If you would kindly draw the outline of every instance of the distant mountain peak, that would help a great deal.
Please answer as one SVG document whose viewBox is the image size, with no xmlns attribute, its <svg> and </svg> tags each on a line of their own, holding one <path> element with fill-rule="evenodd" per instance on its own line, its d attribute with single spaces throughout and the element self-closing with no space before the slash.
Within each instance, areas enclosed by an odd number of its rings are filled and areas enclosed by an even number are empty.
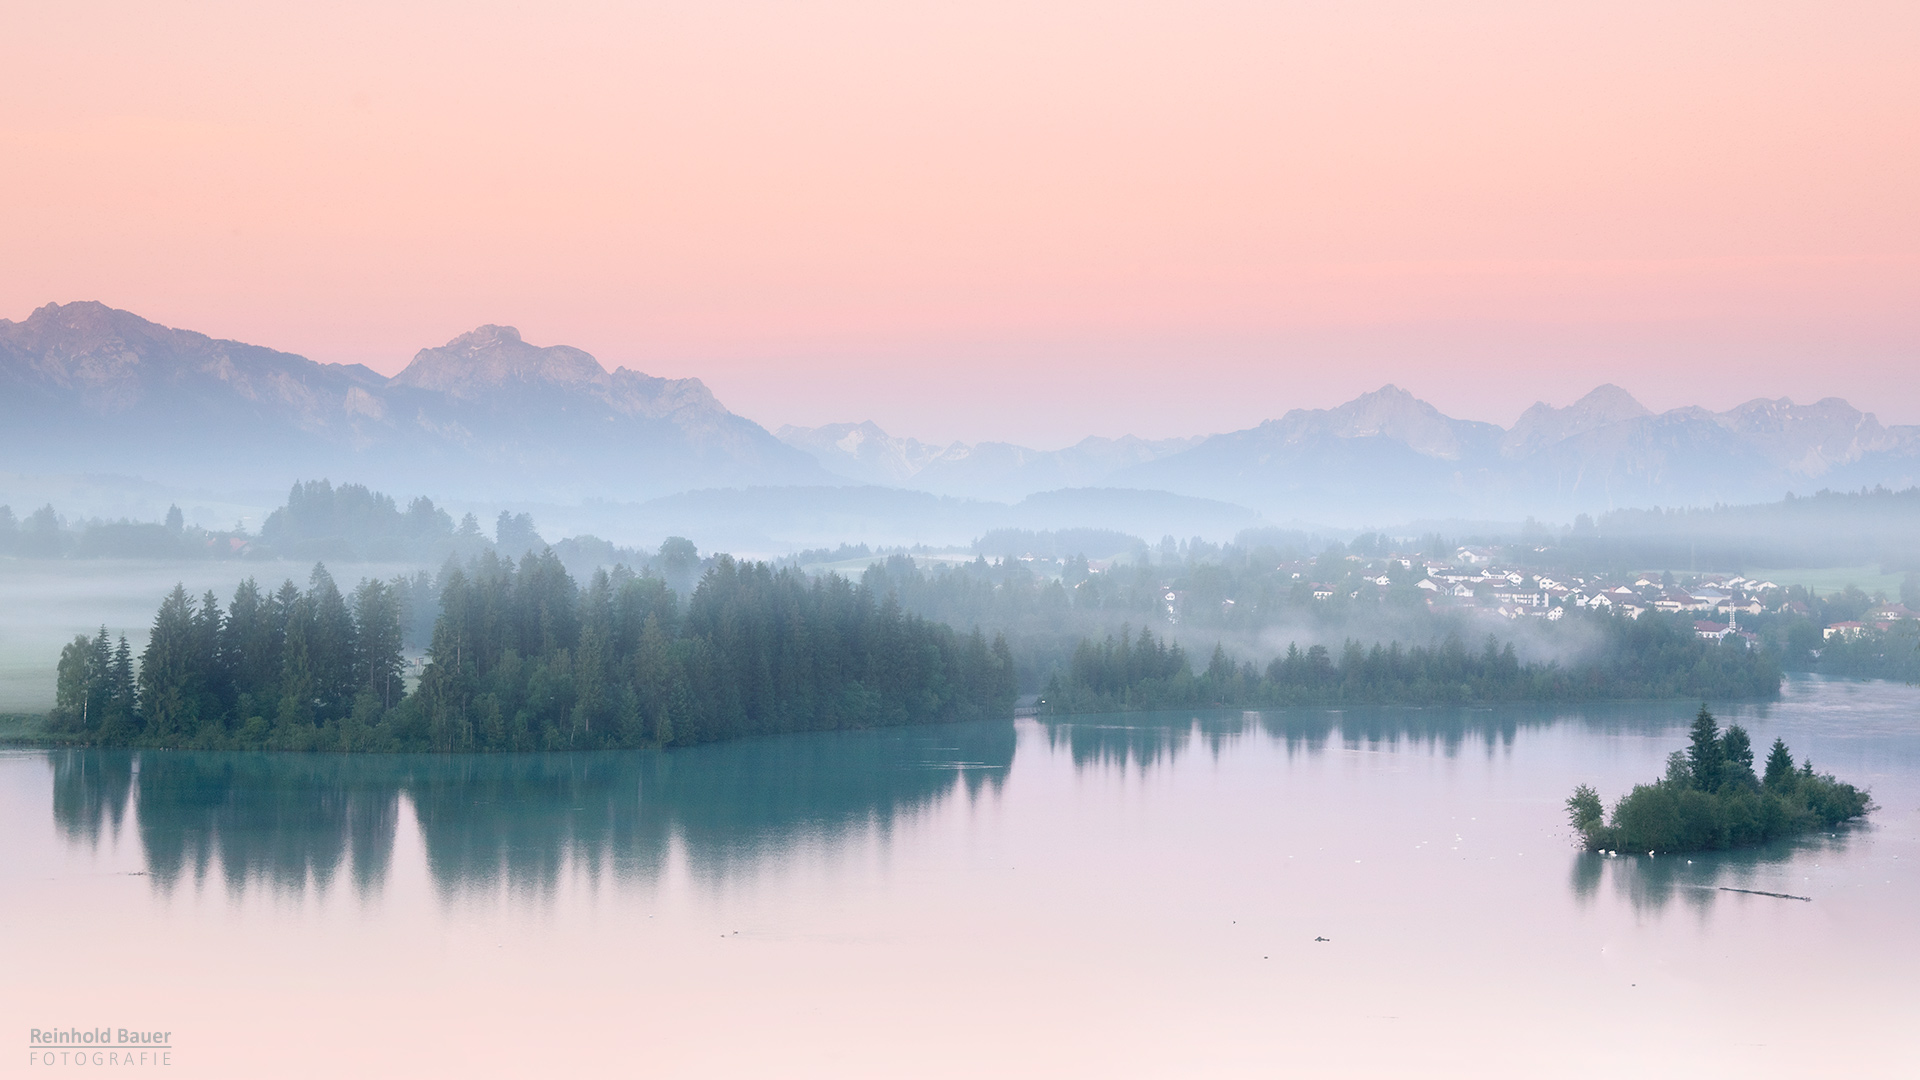
<svg viewBox="0 0 1920 1080">
<path fill-rule="evenodd" d="M 1523 457 L 1567 439 L 1613 424 L 1652 416 L 1651 411 L 1620 386 L 1609 383 L 1595 388 L 1566 408 L 1555 408 L 1541 401 L 1528 408 L 1501 441 L 1500 452 L 1508 458 Z"/>
<path fill-rule="evenodd" d="M 1402 443 L 1423 456 L 1451 460 L 1461 458 L 1468 442 L 1500 431 L 1495 426 L 1451 419 L 1432 405 L 1392 383 L 1330 409 L 1292 409 L 1278 420 L 1268 421 L 1257 429 L 1280 434 L 1289 444 L 1325 438 L 1345 439 L 1379 437 Z"/>
<path fill-rule="evenodd" d="M 1722 426 L 1756 442 L 1770 460 L 1798 476 L 1819 477 L 1835 467 L 1854 462 L 1869 454 L 1901 446 L 1903 439 L 1880 424 L 1874 414 L 1858 410 L 1843 399 L 1832 396 L 1803 407 L 1784 397 L 1776 399 L 1754 399 L 1714 418 Z"/>
<path fill-rule="evenodd" d="M 843 476 L 869 483 L 902 484 L 916 476 L 943 452 L 940 448 L 921 443 L 916 439 L 892 437 L 871 420 L 830 424 L 815 428 L 805 428 L 789 425 L 782 426 L 774 435 L 784 443 L 808 453 L 824 466 Z"/>
<path fill-rule="evenodd" d="M 65 303 L 48 303 L 36 309 L 21 323 L 15 324 L 0 319 L 0 326 L 16 326 L 27 336 L 49 341 L 60 340 L 71 350 L 97 348 L 106 343 L 122 338 L 145 339 L 167 335 L 182 334 L 201 341 L 211 340 L 189 331 L 177 331 L 152 322 L 130 312 L 114 308 L 102 302 L 89 300 Z"/>
<path fill-rule="evenodd" d="M 471 331 L 458 335 L 446 344 L 445 349 L 466 352 L 473 352 L 508 344 L 525 344 L 516 327 L 491 324 L 485 324 Z"/>
<path fill-rule="evenodd" d="M 538 384 L 574 387 L 584 384 L 605 385 L 611 380 L 608 371 L 587 352 L 568 346 L 538 347 L 525 342 L 515 327 L 487 324 L 457 336 L 442 347 L 422 349 L 393 380 L 393 385 L 433 390 L 465 399 L 498 391 L 512 384 Z"/>
<path fill-rule="evenodd" d="M 1363 429 L 1396 424 L 1416 417 L 1422 420 L 1444 417 L 1438 409 L 1406 390 L 1390 383 L 1384 385 L 1378 390 L 1366 393 L 1329 411 L 1333 415 L 1344 417 L 1351 424 Z M 1374 430 L 1365 430 L 1366 434 L 1380 433 Z"/>
<path fill-rule="evenodd" d="M 1651 415 L 1651 411 L 1624 389 L 1615 384 L 1607 383 L 1599 386 L 1579 399 L 1568 408 L 1612 415 L 1623 418 Z"/>
<path fill-rule="evenodd" d="M 184 415 L 207 395 L 233 394 L 262 408 L 269 402 L 290 403 L 293 411 L 302 412 L 312 395 L 305 381 L 323 371 L 322 366 L 302 357 L 168 327 L 97 301 L 44 304 L 22 322 L 0 321 L 0 396 L 28 411 L 34 424 L 63 424 L 53 418 L 69 407 L 94 416 L 120 415 L 146 401 L 167 400 Z M 319 376 L 359 382 L 380 377 L 362 369 L 334 368 Z M 294 424 L 309 427 L 314 421 L 309 413 Z"/>
<path fill-rule="evenodd" d="M 65 303 L 50 302 L 34 310 L 26 321 L 30 324 L 36 322 L 52 322 L 65 327 L 75 329 L 83 328 L 89 324 L 98 325 L 109 322 L 115 314 L 128 315 L 132 313 L 120 312 L 100 301 L 88 300 Z"/>
<path fill-rule="evenodd" d="M 887 439 L 886 433 L 871 421 L 866 421 L 849 429 L 835 441 L 835 445 L 843 452 L 857 455 L 861 445 L 871 439 L 883 441 Z"/>
</svg>

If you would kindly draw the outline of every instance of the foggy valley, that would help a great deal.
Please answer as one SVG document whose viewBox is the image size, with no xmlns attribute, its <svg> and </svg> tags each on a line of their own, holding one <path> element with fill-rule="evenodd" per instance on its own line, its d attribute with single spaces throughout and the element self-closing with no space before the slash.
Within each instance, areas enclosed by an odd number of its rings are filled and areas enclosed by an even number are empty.
<svg viewBox="0 0 1920 1080">
<path fill-rule="evenodd" d="M 303 582 L 317 561 L 345 585 L 365 578 L 405 584 L 411 657 L 427 649 L 445 574 L 487 552 L 513 561 L 549 548 L 577 581 L 616 567 L 664 578 L 683 601 L 720 554 L 866 582 L 920 616 L 1011 636 L 1023 693 L 1039 694 L 1081 641 L 1149 631 L 1203 660 L 1216 646 L 1256 669 L 1288 649 L 1399 642 L 1409 648 L 1496 638 L 1527 662 L 1576 664 L 1600 641 L 1588 602 L 1606 587 L 1636 589 L 1631 603 L 1655 610 L 1651 587 L 1751 575 L 1774 590 L 1751 598 L 1747 630 L 1772 628 L 1771 654 L 1805 668 L 1814 660 L 1784 626 L 1825 616 L 1807 603 L 1854 586 L 1867 603 L 1920 606 L 1920 493 L 1911 485 L 1920 429 L 1884 426 L 1843 402 L 1755 402 L 1722 415 L 1689 408 L 1656 415 L 1610 385 L 1561 410 L 1537 404 L 1510 429 L 1452 420 L 1393 386 L 1331 410 L 1294 409 L 1253 431 L 1167 440 L 1089 439 L 1055 452 L 995 443 L 933 447 L 862 424 L 769 432 L 729 412 L 694 380 L 667 382 L 604 367 L 580 350 L 528 345 L 511 328 L 487 327 L 421 353 L 394 379 L 160 326 L 99 304 L 64 304 L 0 327 L 12 443 L 0 487 L 0 554 L 8 581 L 0 711 L 50 707 L 59 643 L 104 625 L 143 648 L 152 606 L 174 584 L 228 598 L 242 579 Z M 1502 565 L 1454 572 L 1469 547 Z M 1851 493 L 1828 487 L 1842 478 L 1875 482 Z"/>
</svg>

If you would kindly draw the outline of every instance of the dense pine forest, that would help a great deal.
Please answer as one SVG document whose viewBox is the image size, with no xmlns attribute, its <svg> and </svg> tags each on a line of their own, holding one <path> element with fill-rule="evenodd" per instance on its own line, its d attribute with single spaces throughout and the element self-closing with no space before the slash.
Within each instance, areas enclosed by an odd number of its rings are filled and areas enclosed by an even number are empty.
<svg viewBox="0 0 1920 1080">
<path fill-rule="evenodd" d="M 1491 636 L 1477 652 L 1453 636 L 1434 647 L 1347 643 L 1338 655 L 1317 644 L 1302 652 L 1296 645 L 1261 669 L 1234 661 L 1217 646 L 1204 670 L 1196 672 L 1182 646 L 1157 639 L 1148 631 L 1079 644 L 1066 671 L 1051 678 L 1043 700 L 1052 712 L 1077 713 L 1217 706 L 1246 708 L 1338 704 L 1444 704 L 1680 698 L 1746 699 L 1778 697 L 1782 674 L 1770 655 L 1740 644 L 1702 641 L 1674 620 L 1650 615 L 1638 620 L 1595 615 L 1580 617 L 1600 630 L 1600 644 L 1571 664 L 1520 662 L 1510 642 L 1503 647 Z"/>
<path fill-rule="evenodd" d="M 662 581 L 617 569 L 579 586 L 550 551 L 511 563 L 488 551 L 444 575 L 432 641 L 415 691 L 405 693 L 401 606 L 394 586 L 368 580 L 345 596 L 319 565 L 304 592 L 290 581 L 270 594 L 245 581 L 225 612 L 211 593 L 195 601 L 178 587 L 162 604 L 137 670 L 125 641 L 80 637 L 62 650 L 52 729 L 95 744 L 223 748 L 456 751 L 566 749 L 681 745 L 745 735 L 956 720 L 1009 715 L 1016 692 L 1007 643 L 904 614 L 895 600 L 833 576 L 812 579 L 798 572 L 719 557 L 682 605 Z"/>
</svg>

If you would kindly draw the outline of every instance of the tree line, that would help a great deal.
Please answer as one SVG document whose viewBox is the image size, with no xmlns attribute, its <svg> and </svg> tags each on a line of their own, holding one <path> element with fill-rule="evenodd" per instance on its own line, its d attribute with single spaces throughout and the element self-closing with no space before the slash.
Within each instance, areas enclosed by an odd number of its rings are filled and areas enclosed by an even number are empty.
<svg viewBox="0 0 1920 1080">
<path fill-rule="evenodd" d="M 318 565 L 305 592 L 289 582 L 267 595 L 249 578 L 224 612 L 211 592 L 195 602 L 178 586 L 161 605 L 136 675 L 126 643 L 108 649 L 106 634 L 77 638 L 63 650 L 52 729 L 93 743 L 210 748 L 484 751 L 680 745 L 744 735 L 1006 716 L 1016 695 L 1013 658 L 1004 638 L 967 633 L 903 612 L 896 600 L 835 576 L 820 578 L 720 556 L 683 603 L 664 582 L 616 566 L 580 586 L 549 549 L 513 562 L 488 550 L 441 575 L 438 616 L 417 687 L 407 693 L 401 629 L 405 617 L 397 585 L 365 580 L 348 597 Z"/>
<path fill-rule="evenodd" d="M 1352 704 L 1451 704 L 1691 697 L 1728 699 L 1777 698 L 1782 674 L 1771 656 L 1738 643 L 1704 642 L 1674 620 L 1652 615 L 1637 620 L 1584 614 L 1581 621 L 1600 628 L 1600 642 L 1575 663 L 1520 661 L 1512 645 L 1488 636 L 1483 649 L 1473 650 L 1451 635 L 1435 646 L 1347 642 L 1337 655 L 1320 644 L 1303 650 L 1294 644 L 1263 668 L 1234 660 L 1218 645 L 1205 668 L 1197 672 L 1182 646 L 1155 637 L 1149 629 L 1079 644 L 1065 670 L 1050 678 L 1043 699 L 1049 711 L 1067 713 L 1214 707 L 1244 708 Z"/>
<path fill-rule="evenodd" d="M 373 724 L 404 701 L 402 582 L 363 581 L 347 597 L 322 565 L 316 564 L 305 592 L 289 580 L 274 592 L 263 591 L 252 577 L 241 582 L 225 611 L 211 590 L 196 600 L 179 585 L 161 602 L 136 672 L 125 636 L 110 650 L 105 627 L 93 637 L 78 636 L 61 651 L 50 728 L 97 744 L 116 745 L 301 748 L 354 741 L 348 733 Z"/>
</svg>

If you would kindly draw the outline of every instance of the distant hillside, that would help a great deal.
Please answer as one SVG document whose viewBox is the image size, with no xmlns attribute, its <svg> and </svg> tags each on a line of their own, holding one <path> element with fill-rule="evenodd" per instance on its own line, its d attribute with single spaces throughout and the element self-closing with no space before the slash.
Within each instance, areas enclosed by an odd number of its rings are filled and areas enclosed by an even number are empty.
<svg viewBox="0 0 1920 1080">
<path fill-rule="evenodd" d="M 821 482 L 830 478 L 812 459 L 724 408 L 698 379 L 667 380 L 620 368 L 610 372 L 580 349 L 530 346 L 512 327 L 486 326 L 421 352 L 392 380 L 359 365 L 321 364 L 287 353 L 163 326 L 95 302 L 44 305 L 23 322 L 0 320 L 0 425 L 9 470 L 18 473 L 117 473 L 178 485 L 283 489 L 296 476 L 350 475 L 397 487 L 431 487 L 453 494 L 646 497 L 702 485 Z"/>
<path fill-rule="evenodd" d="M 1426 516 L 1536 517 L 1552 521 L 1621 508 L 1771 501 L 1789 492 L 1877 484 L 1907 487 L 1920 478 L 1920 427 L 1887 427 L 1836 398 L 1801 407 L 1787 401 L 1755 401 L 1721 414 L 1690 407 L 1655 415 L 1617 387 L 1603 386 L 1564 410 L 1537 404 L 1510 430 L 1452 419 L 1400 388 L 1389 386 L 1332 410 L 1295 410 L 1253 429 L 1215 436 L 1189 451 L 1118 472 L 1113 481 L 1236 501 L 1276 517 L 1386 523 Z"/>
<path fill-rule="evenodd" d="M 1088 440 L 1066 450 L 1045 452 L 1002 444 L 938 448 L 890 436 L 871 423 L 780 430 L 782 440 L 807 450 L 835 474 L 941 493 L 1012 498 L 1064 486 L 1158 490 L 1254 508 L 1270 519 L 1353 525 L 1402 523 L 1421 518 L 1539 519 L 1563 521 L 1617 509 L 1769 502 L 1826 488 L 1905 487 L 1920 481 L 1920 426 L 1887 427 L 1839 398 L 1802 406 L 1787 400 L 1756 400 L 1722 413 L 1691 407 L 1655 414 L 1618 387 L 1608 384 L 1563 409 L 1536 403 L 1510 428 L 1452 418 L 1406 391 L 1390 385 L 1332 409 L 1297 409 L 1252 428 L 1190 440 Z"/>
<path fill-rule="evenodd" d="M 870 421 L 809 428 L 784 426 L 775 433 L 781 440 L 814 456 L 828 472 L 862 483 L 906 487 L 941 495 L 1012 501 L 1040 491 L 1101 484 L 1120 470 L 1186 450 L 1201 441 L 1201 437 L 1149 440 L 1128 436 L 1116 439 L 1090 437 L 1070 447 L 1052 451 L 1036 450 L 1003 442 L 953 443 L 943 447 L 891 436 Z"/>
<path fill-rule="evenodd" d="M 1294 410 L 1251 429 L 1213 436 L 1186 452 L 1118 472 L 1113 481 L 1241 502 L 1280 518 L 1329 520 L 1341 523 L 1400 520 L 1447 506 L 1456 514 L 1491 494 L 1497 498 L 1509 485 L 1497 466 L 1502 430 L 1495 425 L 1454 420 L 1403 390 L 1390 386 L 1331 410 Z"/>
<path fill-rule="evenodd" d="M 1733 569 L 1853 566 L 1877 566 L 1889 573 L 1920 570 L 1920 487 L 1896 491 L 1882 489 L 1851 492 L 1824 491 L 1770 503 L 1675 510 L 1620 510 L 1593 520 L 1579 519 L 1569 534 L 1554 541 L 1555 556 L 1577 565 L 1628 568 L 1692 567 Z"/>
</svg>

